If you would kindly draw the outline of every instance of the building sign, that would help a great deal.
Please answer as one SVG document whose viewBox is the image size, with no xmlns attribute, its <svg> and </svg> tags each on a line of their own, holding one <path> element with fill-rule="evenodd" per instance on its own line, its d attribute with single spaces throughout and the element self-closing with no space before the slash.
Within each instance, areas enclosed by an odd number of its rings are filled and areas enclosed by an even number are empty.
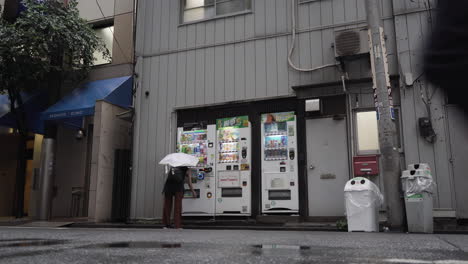
<svg viewBox="0 0 468 264">
<path fill-rule="evenodd" d="M 249 126 L 249 121 L 248 116 L 237 116 L 239 117 L 235 117 L 227 118 L 217 119 L 216 126 L 217 124 L 217 129 L 230 127 L 233 128 L 244 128 Z"/>
</svg>

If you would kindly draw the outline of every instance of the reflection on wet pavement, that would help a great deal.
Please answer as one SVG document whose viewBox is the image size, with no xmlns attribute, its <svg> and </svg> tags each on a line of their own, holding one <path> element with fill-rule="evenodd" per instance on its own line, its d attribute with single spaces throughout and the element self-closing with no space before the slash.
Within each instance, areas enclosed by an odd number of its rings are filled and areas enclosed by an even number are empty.
<svg viewBox="0 0 468 264">
<path fill-rule="evenodd" d="M 138 242 L 120 242 L 108 243 L 85 246 L 85 248 L 178 248 L 182 247 L 181 243 L 171 243 L 153 242 L 149 241 L 141 242 L 136 241 Z"/>
<path fill-rule="evenodd" d="M 29 247 L 44 246 L 59 245 L 67 243 L 67 241 L 63 240 L 50 240 L 30 239 L 14 239 L 10 240 L 1 240 L 0 242 L 13 242 L 15 243 L 10 243 L 4 244 L 0 243 L 0 248 L 11 247 Z"/>
</svg>

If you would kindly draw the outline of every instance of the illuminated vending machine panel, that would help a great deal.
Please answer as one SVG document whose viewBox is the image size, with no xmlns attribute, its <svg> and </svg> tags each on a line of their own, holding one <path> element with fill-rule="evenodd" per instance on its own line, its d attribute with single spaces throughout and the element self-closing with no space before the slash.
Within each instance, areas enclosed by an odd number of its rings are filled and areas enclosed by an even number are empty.
<svg viewBox="0 0 468 264">
<path fill-rule="evenodd" d="M 187 183 L 184 184 L 185 187 L 184 198 L 182 202 L 182 214 L 185 216 L 212 216 L 215 212 L 215 193 L 216 189 L 215 176 L 215 149 L 216 129 L 216 125 L 208 125 L 206 129 L 201 130 L 185 131 L 181 128 L 178 128 L 178 143 L 177 147 L 178 151 L 195 156 L 199 158 L 199 164 L 195 167 L 190 167 L 189 172 L 193 187 L 198 197 L 194 197 Z"/>
<path fill-rule="evenodd" d="M 216 215 L 251 215 L 251 126 L 247 116 L 236 117 L 220 119 L 217 120 L 217 145 L 216 149 L 217 153 L 216 172 L 217 178 Z"/>
<path fill-rule="evenodd" d="M 266 213 L 270 214 L 277 213 L 299 213 L 298 186 L 298 166 L 296 118 L 294 112 L 282 112 L 278 113 L 263 114 L 261 126 L 262 142 L 262 213 Z"/>
</svg>

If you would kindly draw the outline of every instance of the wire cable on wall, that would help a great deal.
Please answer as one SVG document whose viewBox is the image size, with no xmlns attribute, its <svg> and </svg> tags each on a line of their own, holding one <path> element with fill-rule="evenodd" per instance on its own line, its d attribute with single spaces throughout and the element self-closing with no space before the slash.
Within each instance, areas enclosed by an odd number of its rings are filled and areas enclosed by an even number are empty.
<svg viewBox="0 0 468 264">
<path fill-rule="evenodd" d="M 328 64 L 320 66 L 313 68 L 306 69 L 295 66 L 291 58 L 295 48 L 296 32 L 296 0 L 291 0 L 292 9 L 292 40 L 291 47 L 288 54 L 288 62 L 289 66 L 295 70 L 303 72 L 309 72 L 314 71 L 325 68 L 332 67 L 338 67 L 339 65 L 338 63 Z"/>
</svg>

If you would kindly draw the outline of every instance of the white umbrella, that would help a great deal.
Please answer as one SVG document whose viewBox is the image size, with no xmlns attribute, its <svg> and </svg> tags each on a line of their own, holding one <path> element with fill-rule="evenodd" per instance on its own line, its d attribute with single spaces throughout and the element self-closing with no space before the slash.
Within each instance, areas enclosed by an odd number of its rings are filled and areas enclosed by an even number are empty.
<svg viewBox="0 0 468 264">
<path fill-rule="evenodd" d="M 165 156 L 159 163 L 159 164 L 164 165 L 169 165 L 173 167 L 178 167 L 185 166 L 189 167 L 192 166 L 196 166 L 199 162 L 199 158 L 198 158 L 194 156 L 183 153 L 173 153 Z"/>
</svg>

